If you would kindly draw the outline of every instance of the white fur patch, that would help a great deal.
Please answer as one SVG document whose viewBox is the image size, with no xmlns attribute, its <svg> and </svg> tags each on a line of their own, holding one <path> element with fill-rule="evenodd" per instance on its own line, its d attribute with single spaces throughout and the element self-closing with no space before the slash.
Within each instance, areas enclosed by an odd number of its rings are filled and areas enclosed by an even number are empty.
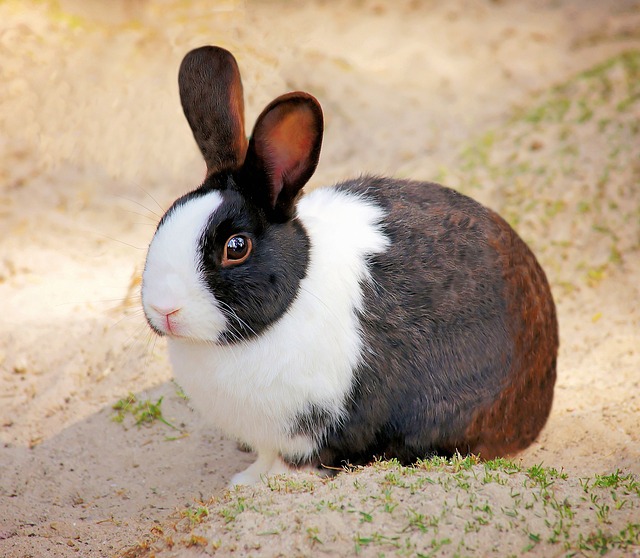
<svg viewBox="0 0 640 558">
<path fill-rule="evenodd" d="M 155 327 L 164 333 L 205 340 L 216 338 L 218 334 L 226 328 L 226 319 L 219 309 L 215 297 L 208 291 L 204 282 L 197 270 L 199 259 L 197 251 L 199 240 L 210 217 L 223 201 L 220 193 L 213 191 L 203 196 L 190 200 L 173 211 L 156 233 L 149 247 L 142 283 L 142 303 L 146 314 Z M 165 313 L 174 312 L 171 316 L 171 331 L 168 331 Z"/>
<path fill-rule="evenodd" d="M 221 345 L 172 337 L 167 341 L 176 380 L 189 396 L 193 405 L 204 418 L 227 434 L 251 445 L 262 456 L 243 479 L 270 472 L 274 455 L 281 454 L 293 459 L 311 456 L 317 448 L 313 438 L 301 435 L 292 436 L 291 431 L 295 418 L 312 404 L 320 406 L 339 420 L 343 414 L 345 400 L 352 386 L 353 372 L 360 360 L 363 342 L 356 314 L 363 306 L 360 282 L 368 278 L 367 256 L 385 251 L 389 240 L 382 234 L 379 223 L 383 216 L 382 209 L 363 198 L 333 189 L 319 189 L 302 198 L 298 205 L 298 215 L 310 238 L 311 250 L 307 275 L 302 281 L 296 299 L 280 319 L 256 338 L 235 345 Z M 215 321 L 218 311 L 215 304 L 207 303 L 207 311 L 211 311 Z M 196 293 L 198 300 L 208 300 L 206 295 Z"/>
</svg>

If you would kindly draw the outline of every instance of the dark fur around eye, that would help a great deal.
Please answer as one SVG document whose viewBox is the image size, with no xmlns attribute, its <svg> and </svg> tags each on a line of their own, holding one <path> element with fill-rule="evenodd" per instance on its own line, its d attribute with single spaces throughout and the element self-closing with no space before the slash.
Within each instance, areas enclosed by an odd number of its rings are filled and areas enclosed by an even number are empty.
<svg viewBox="0 0 640 558">
<path fill-rule="evenodd" d="M 224 201 L 219 210 L 215 212 L 202 236 L 200 244 L 201 263 L 200 270 L 207 287 L 219 303 L 221 309 L 225 314 L 229 325 L 218 341 L 224 343 L 233 343 L 254 337 L 270 326 L 284 314 L 296 297 L 300 281 L 305 277 L 309 258 L 309 239 L 301 224 L 296 219 L 282 223 L 269 223 L 261 211 L 249 204 L 234 190 L 223 191 Z M 246 236 L 252 243 L 250 256 L 239 265 L 223 265 L 222 260 L 226 245 L 234 235 Z"/>
</svg>

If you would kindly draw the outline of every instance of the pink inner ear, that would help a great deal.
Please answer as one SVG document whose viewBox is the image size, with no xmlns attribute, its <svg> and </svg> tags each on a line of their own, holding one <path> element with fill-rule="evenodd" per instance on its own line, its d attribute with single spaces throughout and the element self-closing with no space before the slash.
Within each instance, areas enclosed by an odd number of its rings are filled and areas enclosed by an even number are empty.
<svg viewBox="0 0 640 558">
<path fill-rule="evenodd" d="M 276 191 L 272 193 L 272 198 L 276 199 L 282 188 L 285 181 L 295 182 L 299 177 L 300 171 L 304 170 L 310 153 L 313 147 L 314 138 L 313 115 L 306 107 L 297 107 L 297 109 L 284 115 L 278 115 L 276 110 L 265 119 L 273 118 L 278 120 L 269 131 L 266 158 L 269 162 L 269 167 Z"/>
</svg>

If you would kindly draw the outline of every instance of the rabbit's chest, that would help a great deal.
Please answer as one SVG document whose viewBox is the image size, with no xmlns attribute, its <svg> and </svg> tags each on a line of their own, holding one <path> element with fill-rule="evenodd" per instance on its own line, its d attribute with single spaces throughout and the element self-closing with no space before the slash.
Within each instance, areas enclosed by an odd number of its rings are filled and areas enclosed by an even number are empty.
<svg viewBox="0 0 640 558">
<path fill-rule="evenodd" d="M 236 345 L 221 346 L 169 340 L 169 351 L 176 380 L 189 397 L 192 405 L 207 421 L 228 435 L 242 440 L 256 447 L 261 445 L 274 446 L 290 456 L 302 456 L 313 452 L 315 448 L 314 436 L 300 435 L 298 420 L 311 410 L 321 409 L 324 416 L 335 422 L 343 418 L 345 402 L 352 389 L 353 373 L 360 361 L 361 343 L 355 313 L 352 308 L 345 308 L 340 327 L 326 322 L 318 308 L 306 305 L 302 297 L 286 316 L 266 333 L 254 340 Z M 301 323 L 298 314 L 305 315 L 307 319 Z"/>
</svg>

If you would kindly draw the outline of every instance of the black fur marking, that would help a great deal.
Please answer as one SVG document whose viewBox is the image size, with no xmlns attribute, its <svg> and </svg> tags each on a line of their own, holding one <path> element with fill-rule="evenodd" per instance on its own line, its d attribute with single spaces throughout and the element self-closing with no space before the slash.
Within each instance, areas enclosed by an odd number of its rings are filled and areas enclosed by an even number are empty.
<svg viewBox="0 0 640 558">
<path fill-rule="evenodd" d="M 234 343 L 257 336 L 281 317 L 296 297 L 300 282 L 305 277 L 309 256 L 309 240 L 300 222 L 295 219 L 282 223 L 270 223 L 261 209 L 251 204 L 235 188 L 221 191 L 224 201 L 211 218 L 200 240 L 201 265 L 200 270 L 208 288 L 218 301 L 229 323 L 229 328 L 220 335 L 219 343 Z M 224 244 L 231 235 L 244 232 L 252 239 L 253 249 L 248 259 L 242 264 L 226 268 L 221 265 Z"/>
</svg>

